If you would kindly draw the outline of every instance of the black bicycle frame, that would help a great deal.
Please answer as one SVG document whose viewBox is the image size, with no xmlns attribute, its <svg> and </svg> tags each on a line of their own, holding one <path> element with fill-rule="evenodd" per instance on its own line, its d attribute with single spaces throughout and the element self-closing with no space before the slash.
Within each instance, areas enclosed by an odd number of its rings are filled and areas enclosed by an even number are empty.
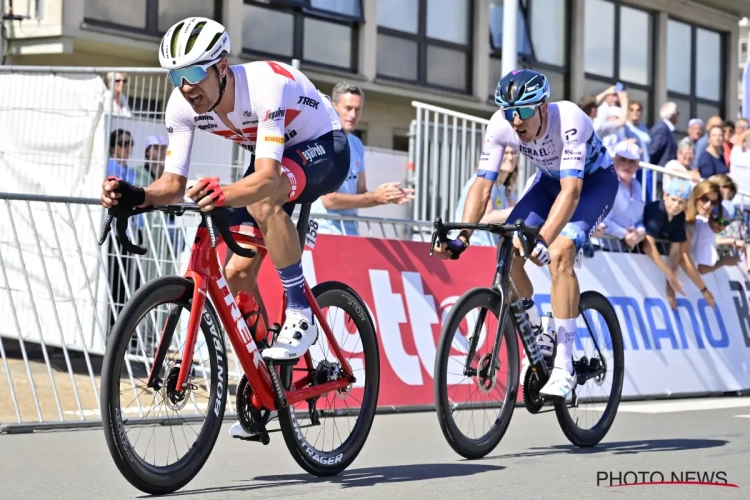
<svg viewBox="0 0 750 500">
<path fill-rule="evenodd" d="M 521 305 L 520 300 L 514 305 L 511 299 L 510 289 L 511 285 L 511 271 L 514 258 L 513 253 L 513 244 L 511 238 L 502 238 L 499 251 L 495 277 L 492 287 L 500 296 L 500 308 L 498 328 L 492 354 L 491 365 L 492 369 L 498 365 L 503 330 L 509 315 L 515 331 L 519 332 L 519 336 L 523 345 L 526 356 L 530 361 L 531 368 L 540 374 L 543 381 L 547 379 L 549 375 L 547 366 L 537 344 L 536 339 L 524 310 Z"/>
</svg>

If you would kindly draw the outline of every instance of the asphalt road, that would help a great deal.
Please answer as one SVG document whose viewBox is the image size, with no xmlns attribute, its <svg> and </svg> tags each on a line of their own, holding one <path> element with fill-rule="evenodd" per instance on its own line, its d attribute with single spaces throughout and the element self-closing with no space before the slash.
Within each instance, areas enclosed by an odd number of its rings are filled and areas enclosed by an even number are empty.
<svg viewBox="0 0 750 500">
<path fill-rule="evenodd" d="M 225 499 L 232 498 L 323 498 L 388 499 L 491 498 L 578 500 L 594 498 L 686 499 L 750 498 L 750 398 L 729 398 L 717 400 L 691 400 L 672 402 L 623 403 L 612 430 L 602 443 L 593 449 L 581 450 L 570 445 L 559 428 L 553 412 L 532 415 L 518 407 L 505 439 L 487 459 L 468 462 L 455 454 L 442 437 L 434 412 L 377 416 L 367 444 L 353 466 L 336 478 L 318 479 L 304 473 L 291 458 L 280 435 L 276 434 L 269 446 L 233 440 L 227 434 L 226 424 L 211 457 L 199 475 L 175 496 L 179 498 Z M 0 436 L 0 497 L 11 499 L 63 499 L 142 498 L 146 496 L 125 482 L 113 464 L 100 429 Z M 725 472 L 726 480 L 740 488 L 692 485 L 652 485 L 606 488 L 607 482 L 597 486 L 597 475 L 606 472 L 619 473 L 630 471 L 662 472 L 667 479 L 672 472 Z"/>
</svg>

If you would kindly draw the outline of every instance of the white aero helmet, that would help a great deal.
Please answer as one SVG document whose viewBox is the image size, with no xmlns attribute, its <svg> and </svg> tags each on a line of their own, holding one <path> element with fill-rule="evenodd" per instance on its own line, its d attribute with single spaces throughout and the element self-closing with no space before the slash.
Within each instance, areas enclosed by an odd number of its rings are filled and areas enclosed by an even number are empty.
<svg viewBox="0 0 750 500">
<path fill-rule="evenodd" d="M 170 81 L 176 87 L 182 85 L 184 80 L 193 85 L 200 82 L 206 78 L 208 69 L 230 53 L 230 40 L 225 28 L 220 23 L 204 17 L 192 17 L 179 22 L 170 28 L 161 40 L 159 51 L 160 66 L 169 70 L 168 75 Z M 213 111 L 220 103 L 226 87 L 226 76 L 220 77 L 219 96 L 209 111 Z M 220 70 L 214 66 L 218 76 Z"/>
<path fill-rule="evenodd" d="M 230 53 L 230 39 L 225 27 L 219 23 L 210 19 L 202 17 L 191 17 L 178 22 L 169 29 L 161 40 L 159 51 L 159 58 L 161 67 L 170 70 L 183 68 L 199 64 L 214 63 Z"/>
</svg>

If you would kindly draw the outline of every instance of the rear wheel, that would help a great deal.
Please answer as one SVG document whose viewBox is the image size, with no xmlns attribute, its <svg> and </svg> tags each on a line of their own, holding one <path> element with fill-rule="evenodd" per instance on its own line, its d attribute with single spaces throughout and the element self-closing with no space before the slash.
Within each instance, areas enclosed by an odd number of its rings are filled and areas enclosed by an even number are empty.
<svg viewBox="0 0 750 500">
<path fill-rule="evenodd" d="M 469 459 L 483 458 L 498 445 L 508 428 L 515 406 L 517 395 L 519 371 L 518 342 L 509 317 L 500 333 L 501 338 L 497 339 L 500 308 L 500 295 L 488 288 L 475 288 L 468 291 L 457 300 L 446 318 L 437 348 L 435 364 L 435 397 L 438 420 L 443 433 L 450 446 L 460 455 Z M 496 340 L 500 340 L 499 363 L 494 376 L 490 378 L 488 369 L 491 362 L 491 353 Z"/>
<path fill-rule="evenodd" d="M 227 398 L 227 371 L 223 333 L 213 307 L 206 301 L 197 335 L 193 360 L 181 360 L 185 343 L 185 333 L 192 304 L 193 282 L 181 277 L 166 276 L 151 281 L 137 291 L 121 311 L 108 342 L 103 364 L 101 387 L 101 408 L 103 428 L 107 444 L 114 462 L 122 474 L 133 486 L 146 493 L 155 495 L 171 493 L 183 487 L 197 475 L 210 455 L 221 427 Z M 170 332 L 171 342 L 162 366 L 157 367 L 158 383 L 152 389 L 146 386 L 157 349 L 166 332 Z M 185 390 L 178 390 L 175 386 L 178 372 L 183 361 L 191 363 L 191 372 Z"/>
<path fill-rule="evenodd" d="M 354 290 L 345 284 L 337 282 L 324 282 L 314 287 L 312 291 L 342 353 L 352 357 L 347 360 L 357 381 L 341 390 L 319 396 L 315 401 L 297 403 L 278 412 L 279 422 L 286 445 L 297 463 L 307 472 L 316 476 L 333 476 L 345 470 L 356 458 L 365 444 L 375 416 L 379 391 L 379 350 L 373 321 L 366 305 Z M 340 361 L 331 350 L 323 330 L 320 326 L 318 341 L 309 349 L 313 365 L 302 368 L 307 362 L 301 359 L 297 366 L 281 366 L 281 379 L 286 390 L 290 389 L 293 380 L 310 376 L 313 385 L 336 379 L 342 375 Z"/>
<path fill-rule="evenodd" d="M 624 376 L 624 356 L 622 336 L 617 316 L 610 302 L 600 292 L 588 291 L 581 294 L 573 359 L 578 374 L 602 367 L 601 374 L 575 387 L 568 399 L 555 401 L 555 409 L 561 429 L 572 444 L 581 447 L 594 446 L 604 438 L 613 424 L 620 403 Z"/>
</svg>

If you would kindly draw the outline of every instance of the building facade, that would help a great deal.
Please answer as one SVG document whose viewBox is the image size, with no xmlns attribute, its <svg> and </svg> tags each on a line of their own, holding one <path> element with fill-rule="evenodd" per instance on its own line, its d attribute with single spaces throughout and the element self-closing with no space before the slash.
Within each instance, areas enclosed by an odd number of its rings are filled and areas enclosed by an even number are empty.
<svg viewBox="0 0 750 500">
<path fill-rule="evenodd" d="M 207 16 L 225 23 L 233 39 L 232 63 L 262 59 L 301 60 L 301 67 L 322 90 L 328 92 L 336 82 L 345 79 L 362 87 L 367 95 L 361 135 L 367 146 L 406 150 L 409 125 L 415 114 L 412 99 L 487 118 L 496 110 L 491 97 L 501 72 L 503 0 L 131 0 L 48 0 L 15 3 L 15 13 L 28 18 L 6 22 L 6 64 L 25 65 L 134 67 L 158 65 L 157 48 L 160 37 L 172 23 L 191 15 Z M 595 94 L 618 81 L 624 83 L 632 98 L 642 101 L 648 125 L 658 118 L 658 108 L 666 99 L 676 101 L 680 110 L 679 130 L 685 130 L 690 117 L 737 116 L 739 101 L 737 87 L 743 62 L 740 19 L 750 14 L 750 0 L 519 0 L 518 37 L 519 65 L 543 70 L 551 81 L 553 98 L 576 101 L 584 95 Z"/>
</svg>

